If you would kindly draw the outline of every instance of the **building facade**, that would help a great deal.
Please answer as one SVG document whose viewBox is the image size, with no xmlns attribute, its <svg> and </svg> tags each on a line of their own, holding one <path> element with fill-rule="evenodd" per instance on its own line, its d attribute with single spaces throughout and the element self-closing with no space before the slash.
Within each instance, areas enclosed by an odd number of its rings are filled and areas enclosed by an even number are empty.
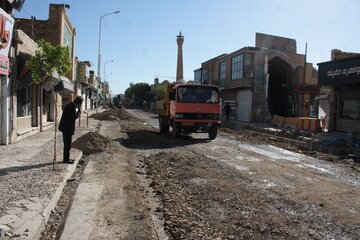
<svg viewBox="0 0 360 240">
<path fill-rule="evenodd" d="M 71 6 L 64 4 L 49 4 L 49 18 L 46 20 L 38 20 L 35 18 L 27 19 L 21 18 L 17 18 L 15 26 L 16 29 L 21 29 L 24 33 L 32 38 L 35 42 L 42 39 L 49 42 L 54 45 L 59 45 L 64 46 L 68 48 L 72 65 L 71 70 L 65 77 L 74 81 L 76 74 L 75 47 L 76 31 L 67 15 L 67 10 Z M 62 95 L 58 110 L 68 102 L 72 100 L 74 94 L 69 94 L 65 95 Z M 43 93 L 49 95 L 48 90 Z M 74 83 L 72 87 L 74 91 L 75 87 Z"/>
<path fill-rule="evenodd" d="M 66 77 L 70 79 L 75 79 L 75 71 L 76 67 L 75 54 L 75 49 L 76 31 L 67 15 L 67 10 L 71 6 L 64 4 L 49 4 L 49 16 L 47 20 L 39 20 L 35 18 L 30 19 L 18 18 L 16 20 L 15 28 L 23 31 L 27 35 L 31 37 L 35 42 L 39 40 L 43 39 L 49 42 L 54 45 L 59 45 L 64 46 L 68 48 L 72 64 L 71 70 Z"/>
<path fill-rule="evenodd" d="M 44 75 L 39 86 L 33 83 L 31 70 L 26 66 L 26 62 L 33 56 L 38 47 L 34 40 L 43 39 L 50 42 L 55 45 L 59 45 L 66 46 L 69 50 L 70 57 L 74 60 L 74 51 L 75 31 L 66 15 L 66 5 L 62 5 L 50 4 L 49 20 L 44 21 L 34 19 L 17 19 L 13 20 L 14 27 L 9 32 L 11 37 L 9 40 L 9 67 L 7 81 L 2 81 L 2 91 L 7 94 L 1 97 L 1 108 L 9 111 L 1 111 L 1 144 L 7 144 L 15 142 L 23 138 L 53 126 L 55 122 L 57 114 L 61 112 L 63 103 L 71 100 L 74 93 L 74 85 L 66 76 L 60 76 L 55 72 L 50 76 Z M 76 69 L 74 66 L 68 76 L 72 78 Z M 17 1 L 11 1 L 13 4 Z M 21 5 L 25 1 L 21 1 Z"/>
<path fill-rule="evenodd" d="M 203 84 L 213 84 L 219 86 L 222 91 L 223 102 L 229 102 L 233 109 L 231 118 L 241 121 L 246 121 L 269 122 L 274 115 L 279 115 L 284 117 L 301 116 L 308 115 L 310 111 L 310 102 L 319 92 L 319 87 L 316 80 L 316 73 L 310 64 L 305 64 L 306 58 L 304 54 L 297 53 L 296 45 L 296 41 L 292 39 L 264 34 L 256 33 L 255 47 L 245 47 L 229 54 L 222 54 L 201 64 L 201 69 L 194 70 L 194 75 L 198 76 L 201 71 L 201 78 L 197 81 Z M 308 104 L 306 104 L 306 99 L 309 99 Z"/>
<path fill-rule="evenodd" d="M 97 83 L 95 75 L 94 77 L 94 72 L 95 71 L 91 70 L 92 65 L 90 61 L 78 61 L 77 68 L 78 69 L 77 76 L 77 81 L 76 81 L 79 85 L 79 91 L 77 94 L 82 96 L 84 98 L 84 102 L 82 106 L 84 111 L 85 110 L 94 110 L 95 108 L 95 104 L 97 93 Z"/>
</svg>

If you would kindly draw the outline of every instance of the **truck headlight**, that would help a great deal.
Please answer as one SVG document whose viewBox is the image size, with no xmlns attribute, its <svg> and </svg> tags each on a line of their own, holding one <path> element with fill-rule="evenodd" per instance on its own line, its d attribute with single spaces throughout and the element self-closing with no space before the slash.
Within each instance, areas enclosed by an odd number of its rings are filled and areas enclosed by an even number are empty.
<svg viewBox="0 0 360 240">
<path fill-rule="evenodd" d="M 176 115 L 175 113 L 175 118 L 180 119 L 184 118 L 184 115 L 182 114 L 177 113 Z"/>
</svg>

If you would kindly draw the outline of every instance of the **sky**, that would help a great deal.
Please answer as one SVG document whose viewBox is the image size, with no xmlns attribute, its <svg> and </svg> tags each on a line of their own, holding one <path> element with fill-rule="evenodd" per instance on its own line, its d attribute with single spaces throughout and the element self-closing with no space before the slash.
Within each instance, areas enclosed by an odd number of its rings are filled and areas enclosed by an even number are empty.
<svg viewBox="0 0 360 240">
<path fill-rule="evenodd" d="M 330 61 L 331 49 L 339 49 L 343 51 L 360 53 L 360 1 L 356 0 L 206 0 L 64 0 L 26 0 L 20 12 L 14 11 L 15 17 L 26 18 L 33 16 L 40 20 L 48 20 L 49 3 L 69 4 L 70 8 L 67 13 L 76 31 L 75 55 L 82 61 L 89 61 L 93 64 L 92 68 L 97 74 L 100 17 L 105 14 L 119 11 L 121 13 L 108 15 L 102 19 L 101 43 L 101 52 L 102 58 L 101 75 L 104 80 L 104 63 L 106 63 L 106 79 L 109 83 L 112 94 L 124 93 L 131 83 L 143 82 L 153 84 L 155 77 L 159 77 L 160 81 L 176 79 L 177 49 L 176 36 L 181 32 L 184 37 L 183 52 L 183 58 L 184 78 L 189 80 L 194 78 L 194 70 L 201 68 L 201 63 L 224 53 L 230 53 L 247 46 L 255 46 L 255 32 L 295 39 L 297 43 L 297 53 L 305 55 L 305 46 L 307 42 L 307 61 L 313 63 L 316 68 L 316 63 Z"/>
</svg>

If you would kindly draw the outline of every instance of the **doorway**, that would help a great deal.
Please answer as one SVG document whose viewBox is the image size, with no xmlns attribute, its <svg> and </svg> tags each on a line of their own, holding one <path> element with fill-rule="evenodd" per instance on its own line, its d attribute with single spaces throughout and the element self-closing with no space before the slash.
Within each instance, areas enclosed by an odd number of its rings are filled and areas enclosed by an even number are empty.
<svg viewBox="0 0 360 240">
<path fill-rule="evenodd" d="M 293 89 L 292 82 L 292 69 L 290 65 L 285 61 L 279 57 L 275 57 L 268 62 L 269 67 L 268 68 L 269 77 L 268 86 L 268 100 L 269 108 L 271 115 L 279 115 L 285 117 L 291 117 L 296 115 L 295 107 L 296 103 L 295 99 L 295 94 L 292 89 Z"/>
<path fill-rule="evenodd" d="M 251 120 L 252 104 L 252 93 L 251 89 L 246 89 L 248 90 L 239 90 L 237 93 L 237 107 L 236 111 L 237 115 L 237 120 L 244 121 L 249 121 Z"/>
</svg>

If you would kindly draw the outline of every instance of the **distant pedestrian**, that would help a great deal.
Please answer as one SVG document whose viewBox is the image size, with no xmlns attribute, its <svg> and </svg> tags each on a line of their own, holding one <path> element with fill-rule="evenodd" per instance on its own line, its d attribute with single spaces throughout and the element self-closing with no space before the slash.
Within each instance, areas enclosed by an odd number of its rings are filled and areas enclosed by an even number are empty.
<svg viewBox="0 0 360 240">
<path fill-rule="evenodd" d="M 63 154 L 63 162 L 66 163 L 72 164 L 75 160 L 70 160 L 70 152 L 72 140 L 72 136 L 75 132 L 75 121 L 80 115 L 80 110 L 83 99 L 81 96 L 77 96 L 74 100 L 66 105 L 63 111 L 63 112 L 58 129 L 62 132 L 63 138 L 64 147 Z M 77 110 L 75 109 L 78 108 Z"/>
<path fill-rule="evenodd" d="M 227 102 L 223 109 L 223 111 L 224 111 L 226 115 L 226 119 L 229 120 L 230 114 L 232 110 L 230 104 L 229 106 L 229 102 Z"/>
</svg>

